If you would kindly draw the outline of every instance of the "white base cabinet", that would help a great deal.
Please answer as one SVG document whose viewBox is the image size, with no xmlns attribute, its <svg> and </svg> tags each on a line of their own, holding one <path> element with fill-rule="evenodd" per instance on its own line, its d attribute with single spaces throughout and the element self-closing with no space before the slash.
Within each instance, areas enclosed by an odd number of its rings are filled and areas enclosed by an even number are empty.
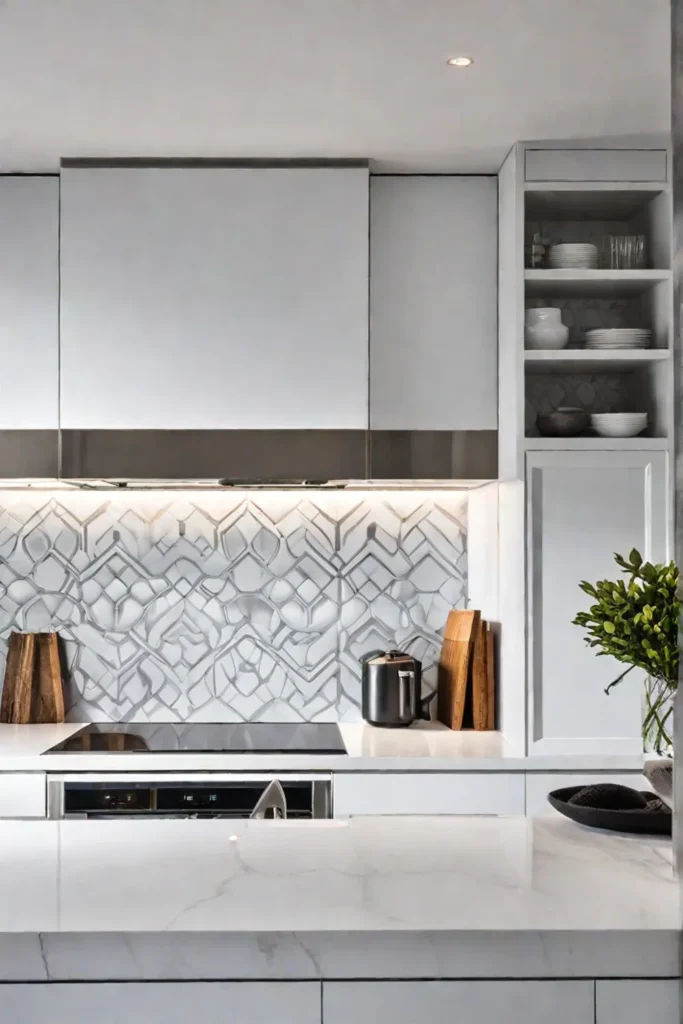
<svg viewBox="0 0 683 1024">
<path fill-rule="evenodd" d="M 209 982 L 14 984 L 0 985 L 0 1020 L 9 1024 L 93 1024 L 187 1024 L 320 1024 L 320 983 L 313 982 Z"/>
<path fill-rule="evenodd" d="M 424 982 L 352 982 L 324 983 L 323 988 L 323 1024 L 376 1024 L 380 1021 L 389 1021 L 393 1024 L 505 1024 L 594 1024 L 594 987 L 591 981 L 488 981 L 466 982 L 428 981 Z"/>
<path fill-rule="evenodd" d="M 587 980 L 324 982 L 317 981 L 267 982 L 41 983 L 0 984 L 0 1020 L 28 1024 L 89 1024 L 96 1019 L 99 1024 L 254 1024 L 373 1024 L 386 1020 L 394 1024 L 502 1024 L 640 1024 L 649 1019 L 661 1024 L 680 1024 L 680 982 L 673 980 L 591 981 Z"/>
<path fill-rule="evenodd" d="M 681 999 L 681 984 L 680 980 L 642 980 L 598 981 L 596 985 L 596 1024 L 642 1024 L 646 1021 L 652 1021 L 658 1024 L 679 1024 L 683 1017 L 683 1003 Z"/>
</svg>

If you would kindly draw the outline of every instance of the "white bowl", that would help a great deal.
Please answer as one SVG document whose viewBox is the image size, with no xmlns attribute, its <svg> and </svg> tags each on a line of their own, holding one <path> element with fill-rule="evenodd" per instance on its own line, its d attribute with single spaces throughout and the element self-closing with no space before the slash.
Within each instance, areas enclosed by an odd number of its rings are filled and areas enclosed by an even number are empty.
<svg viewBox="0 0 683 1024">
<path fill-rule="evenodd" d="M 647 427 L 648 415 L 644 411 L 635 413 L 613 413 L 591 414 L 591 427 L 599 436 L 611 438 L 619 438 L 634 437 L 638 435 Z"/>
</svg>

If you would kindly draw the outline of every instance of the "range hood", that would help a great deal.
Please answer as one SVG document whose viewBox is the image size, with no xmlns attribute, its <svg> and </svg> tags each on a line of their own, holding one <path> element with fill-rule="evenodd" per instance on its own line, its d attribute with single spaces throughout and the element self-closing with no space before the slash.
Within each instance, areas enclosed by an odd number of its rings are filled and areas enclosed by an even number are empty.
<svg viewBox="0 0 683 1024">
<path fill-rule="evenodd" d="M 130 482 L 194 482 L 223 487 L 268 486 L 341 487 L 350 482 L 381 481 L 436 481 L 490 479 L 497 477 L 497 432 L 493 431 L 457 431 L 255 430 L 168 430 L 100 431 L 63 431 L 61 437 L 61 476 L 67 479 Z"/>
<path fill-rule="evenodd" d="M 26 478 L 60 480 L 85 487 L 166 486 L 233 487 L 339 487 L 378 484 L 444 485 L 490 480 L 497 477 L 497 431 L 272 430 L 169 430 L 108 430 L 0 431 L 0 479 Z"/>
</svg>

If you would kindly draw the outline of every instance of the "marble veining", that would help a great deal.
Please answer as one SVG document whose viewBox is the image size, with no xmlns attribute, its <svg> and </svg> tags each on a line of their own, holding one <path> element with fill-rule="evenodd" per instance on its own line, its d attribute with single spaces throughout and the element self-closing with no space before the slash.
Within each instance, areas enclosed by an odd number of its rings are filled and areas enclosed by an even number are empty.
<svg viewBox="0 0 683 1024">
<path fill-rule="evenodd" d="M 457 492 L 262 492 L 160 492 L 127 494 L 8 491 L 0 493 L 0 672 L 10 631 L 57 630 L 64 639 L 68 668 L 67 702 L 70 721 L 352 721 L 360 719 L 360 656 L 370 649 L 400 646 L 424 661 L 426 687 L 433 686 L 441 634 L 449 609 L 465 605 L 467 584 L 466 537 L 466 496 Z"/>
<path fill-rule="evenodd" d="M 679 951 L 679 898 L 669 841 L 597 834 L 560 819 L 472 818 L 360 818 L 311 824 L 213 821 L 6 822 L 0 858 L 0 976 L 1 980 L 188 977 L 613 976 L 672 976 Z"/>
</svg>

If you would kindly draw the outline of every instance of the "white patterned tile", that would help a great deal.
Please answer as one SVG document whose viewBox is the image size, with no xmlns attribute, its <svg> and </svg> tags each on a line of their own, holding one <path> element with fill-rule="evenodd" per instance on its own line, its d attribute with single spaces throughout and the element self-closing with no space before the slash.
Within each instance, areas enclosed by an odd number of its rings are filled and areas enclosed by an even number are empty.
<svg viewBox="0 0 683 1024">
<path fill-rule="evenodd" d="M 427 684 L 432 682 L 440 635 L 449 608 L 464 604 L 466 593 L 466 499 L 457 493 L 432 496 L 416 493 L 300 495 L 296 493 L 115 495 L 80 493 L 52 496 L 7 492 L 0 495 L 0 644 L 3 651 L 10 631 L 56 629 L 63 637 L 68 666 L 67 701 L 71 720 L 314 721 L 357 720 L 360 715 L 360 656 L 370 648 L 402 646 L 424 659 Z"/>
</svg>

